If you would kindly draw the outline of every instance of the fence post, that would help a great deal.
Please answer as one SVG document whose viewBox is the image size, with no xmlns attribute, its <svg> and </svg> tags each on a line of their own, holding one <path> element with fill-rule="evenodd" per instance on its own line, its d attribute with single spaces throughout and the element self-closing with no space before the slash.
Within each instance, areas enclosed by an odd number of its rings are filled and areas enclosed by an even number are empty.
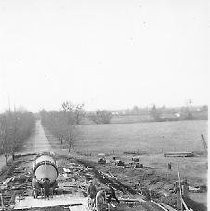
<svg viewBox="0 0 210 211">
<path fill-rule="evenodd" d="M 4 209 L 5 208 L 4 205 L 3 196 L 0 192 L 0 208 Z"/>
<path fill-rule="evenodd" d="M 180 206 L 181 210 L 182 211 L 183 211 L 183 205 L 182 200 L 182 196 L 181 183 L 179 169 L 179 163 L 178 165 L 178 174 L 179 188 L 179 198 L 180 196 L 179 200 L 181 201 L 181 205 L 180 203 L 181 207 Z"/>
</svg>

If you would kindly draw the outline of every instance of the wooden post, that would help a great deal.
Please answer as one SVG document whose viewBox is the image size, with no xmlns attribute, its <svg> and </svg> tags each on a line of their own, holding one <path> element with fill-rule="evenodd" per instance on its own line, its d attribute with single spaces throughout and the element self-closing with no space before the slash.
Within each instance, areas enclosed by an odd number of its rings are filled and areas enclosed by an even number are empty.
<svg viewBox="0 0 210 211">
<path fill-rule="evenodd" d="M 180 200 L 181 204 L 180 203 L 181 207 L 181 211 L 183 211 L 182 197 L 181 183 L 180 176 L 179 167 L 179 163 L 178 165 L 178 175 L 179 189 L 179 199 L 177 200 Z"/>
<path fill-rule="evenodd" d="M 0 192 L 0 208 L 4 209 L 5 208 L 4 205 L 3 196 Z"/>
</svg>

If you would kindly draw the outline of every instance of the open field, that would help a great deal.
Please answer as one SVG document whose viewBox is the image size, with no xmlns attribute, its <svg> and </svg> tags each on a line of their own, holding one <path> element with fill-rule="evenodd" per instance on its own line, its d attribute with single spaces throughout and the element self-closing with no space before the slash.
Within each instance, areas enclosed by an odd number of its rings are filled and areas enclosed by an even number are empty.
<svg viewBox="0 0 210 211">
<path fill-rule="evenodd" d="M 77 150 L 89 150 L 92 152 L 104 152 L 108 153 L 114 150 L 117 152 L 132 151 L 136 150 L 145 151 L 149 153 L 159 153 L 169 151 L 202 151 L 203 147 L 201 141 L 201 134 L 204 134 L 207 140 L 207 121 L 202 120 L 200 121 L 186 121 L 164 122 L 151 122 L 147 123 L 125 124 L 92 125 L 84 125 L 80 126 L 81 134 L 76 144 Z"/>
<path fill-rule="evenodd" d="M 125 152 L 138 152 L 141 154 L 141 162 L 145 165 L 150 166 L 155 168 L 166 169 L 168 162 L 172 162 L 172 166 L 176 175 L 177 171 L 177 165 L 179 164 L 180 171 L 185 176 L 189 178 L 193 178 L 195 182 L 202 183 L 202 182 L 206 183 L 207 179 L 207 159 L 205 156 L 188 158 L 165 158 L 162 153 L 169 151 L 204 151 L 201 139 L 201 134 L 205 135 L 207 141 L 207 121 L 203 120 L 201 121 L 187 121 L 165 122 L 138 123 L 136 124 L 120 124 L 98 125 L 86 125 L 80 126 L 81 135 L 76 144 L 76 150 L 87 154 L 91 153 L 93 156 L 100 152 L 106 153 L 112 155 L 113 153 L 121 156 L 126 162 L 133 156 L 122 154 Z"/>
</svg>

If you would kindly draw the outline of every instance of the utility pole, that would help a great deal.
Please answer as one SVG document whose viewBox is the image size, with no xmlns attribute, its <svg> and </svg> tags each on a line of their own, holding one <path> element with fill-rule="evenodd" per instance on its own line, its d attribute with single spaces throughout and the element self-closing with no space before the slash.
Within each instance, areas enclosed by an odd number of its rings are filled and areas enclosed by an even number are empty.
<svg viewBox="0 0 210 211">
<path fill-rule="evenodd" d="M 192 100 L 191 99 L 187 100 L 187 104 L 186 102 L 187 108 L 187 114 L 188 112 L 187 117 L 188 119 L 192 119 Z"/>
</svg>

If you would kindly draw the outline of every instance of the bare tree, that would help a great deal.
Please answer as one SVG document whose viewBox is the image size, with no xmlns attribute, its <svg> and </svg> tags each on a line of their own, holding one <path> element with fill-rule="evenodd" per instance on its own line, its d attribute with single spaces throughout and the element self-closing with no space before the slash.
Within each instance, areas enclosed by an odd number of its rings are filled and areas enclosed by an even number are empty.
<svg viewBox="0 0 210 211">
<path fill-rule="evenodd" d="M 28 138 L 31 134 L 32 131 L 34 127 L 34 118 L 32 113 L 28 112 L 16 112 L 8 111 L 1 115 L 0 116 L 0 135 L 1 151 L 4 155 L 6 160 L 6 165 L 8 160 L 8 156 L 11 155 L 14 159 L 14 154 L 21 146 L 24 140 Z"/>
<path fill-rule="evenodd" d="M 77 124 L 79 124 L 84 114 L 85 113 L 83 109 L 84 105 L 82 104 L 75 105 L 73 104 L 69 101 L 64 101 L 61 106 L 62 110 L 60 111 L 54 111 L 48 112 L 44 111 L 40 112 L 42 122 L 43 126 L 47 129 L 56 137 L 57 137 L 60 142 L 61 145 L 65 143 L 69 150 L 70 151 L 73 147 L 76 140 L 78 136 L 78 129 Z"/>
<path fill-rule="evenodd" d="M 63 111 L 64 117 L 63 115 L 63 120 L 66 121 L 66 129 L 64 135 L 65 142 L 67 143 L 69 151 L 70 152 L 73 147 L 73 145 L 76 139 L 77 135 L 75 124 L 79 123 L 78 122 L 79 115 L 80 109 L 81 107 L 77 105 L 78 106 L 73 105 L 70 101 L 67 101 L 62 104 Z"/>
<path fill-rule="evenodd" d="M 74 108 L 74 106 L 70 101 L 66 101 L 64 102 L 63 102 L 61 106 L 63 111 L 67 112 L 68 111 L 69 112 L 73 112 Z"/>
<path fill-rule="evenodd" d="M 7 122 L 6 115 L 1 115 L 0 120 L 0 132 L 1 148 L 1 153 L 3 153 L 5 157 L 6 162 L 6 166 L 8 162 L 8 157 L 9 149 L 7 139 L 8 141 L 8 127 Z"/>
<path fill-rule="evenodd" d="M 113 116 L 111 112 L 110 111 L 102 110 L 97 110 L 99 111 L 95 111 L 97 112 L 90 115 L 89 116 L 90 119 L 97 124 L 110 124 L 112 117 Z"/>
<path fill-rule="evenodd" d="M 66 101 L 62 103 L 62 109 L 71 120 L 72 121 L 74 121 L 74 125 L 75 124 L 79 125 L 82 119 L 85 115 L 84 104 L 74 104 L 69 101 Z"/>
<path fill-rule="evenodd" d="M 74 115 L 75 113 L 74 117 L 75 115 L 75 120 L 77 125 L 81 123 L 81 121 L 84 117 L 86 113 L 85 112 L 84 108 L 84 104 L 78 104 L 75 106 Z"/>
<path fill-rule="evenodd" d="M 156 106 L 154 104 L 151 110 L 150 109 L 150 113 L 151 117 L 155 120 L 153 121 L 159 121 L 160 119 L 160 114 L 157 110 Z"/>
<path fill-rule="evenodd" d="M 66 143 L 68 147 L 69 153 L 74 147 L 74 145 L 77 139 L 78 135 L 78 130 L 75 125 L 69 125 L 67 130 L 66 131 L 66 135 L 64 135 L 64 138 Z"/>
</svg>

